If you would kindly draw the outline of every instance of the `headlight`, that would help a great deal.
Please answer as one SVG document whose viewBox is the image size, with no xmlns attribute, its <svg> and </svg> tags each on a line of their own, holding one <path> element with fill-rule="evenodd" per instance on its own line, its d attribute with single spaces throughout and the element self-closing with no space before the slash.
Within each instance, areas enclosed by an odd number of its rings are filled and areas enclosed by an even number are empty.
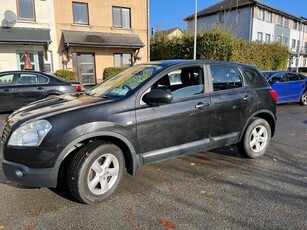
<svg viewBox="0 0 307 230">
<path fill-rule="evenodd" d="M 32 122 L 20 127 L 16 130 L 14 131 L 9 140 L 8 145 L 13 146 L 39 146 L 42 141 L 51 129 L 52 127 L 50 123 L 48 121 L 44 120 L 40 120 L 38 121 Z"/>
</svg>

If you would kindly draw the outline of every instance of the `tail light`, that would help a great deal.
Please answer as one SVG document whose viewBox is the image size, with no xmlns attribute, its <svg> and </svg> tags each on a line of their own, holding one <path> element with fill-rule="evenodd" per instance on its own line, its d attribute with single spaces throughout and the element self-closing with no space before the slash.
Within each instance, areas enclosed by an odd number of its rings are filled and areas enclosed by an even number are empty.
<svg viewBox="0 0 307 230">
<path fill-rule="evenodd" d="M 273 98 L 277 103 L 278 99 L 278 93 L 275 91 L 271 89 L 270 91 L 269 89 L 269 91 Z"/>
<path fill-rule="evenodd" d="M 81 91 L 81 85 L 77 84 L 72 84 L 73 87 L 76 88 L 77 91 Z"/>
</svg>

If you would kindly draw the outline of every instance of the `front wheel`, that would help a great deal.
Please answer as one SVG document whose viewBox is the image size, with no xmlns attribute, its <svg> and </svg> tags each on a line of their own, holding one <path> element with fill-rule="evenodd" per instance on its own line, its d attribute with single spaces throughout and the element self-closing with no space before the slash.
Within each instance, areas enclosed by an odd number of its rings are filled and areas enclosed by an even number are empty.
<svg viewBox="0 0 307 230">
<path fill-rule="evenodd" d="M 307 91 L 303 92 L 303 94 L 301 96 L 301 97 L 300 101 L 302 105 L 307 106 Z"/>
<path fill-rule="evenodd" d="M 248 126 L 241 140 L 238 144 L 237 146 L 239 151 L 243 154 L 244 154 L 250 158 L 257 158 L 263 156 L 270 142 L 271 136 L 271 130 L 270 126 L 266 120 L 259 118 L 255 118 Z"/>
<path fill-rule="evenodd" d="M 120 148 L 113 144 L 101 141 L 96 141 L 87 145 L 80 150 L 73 159 L 68 170 L 68 186 L 71 193 L 76 199 L 84 203 L 91 204 L 101 202 L 111 196 L 116 190 L 123 175 L 124 165 L 124 158 Z"/>
</svg>

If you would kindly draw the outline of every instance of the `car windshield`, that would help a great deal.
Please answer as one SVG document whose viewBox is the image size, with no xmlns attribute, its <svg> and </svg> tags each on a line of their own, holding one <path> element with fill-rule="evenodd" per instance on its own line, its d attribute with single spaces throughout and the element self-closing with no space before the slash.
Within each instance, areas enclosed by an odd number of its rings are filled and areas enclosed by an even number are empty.
<svg viewBox="0 0 307 230">
<path fill-rule="evenodd" d="M 148 79 L 159 71 L 163 67 L 158 65 L 136 65 L 124 71 L 119 73 L 107 80 L 101 83 L 95 87 L 86 92 L 88 94 L 94 96 L 116 97 L 123 96 L 127 95 L 130 91 L 132 91 L 140 85 L 147 79 Z"/>
</svg>

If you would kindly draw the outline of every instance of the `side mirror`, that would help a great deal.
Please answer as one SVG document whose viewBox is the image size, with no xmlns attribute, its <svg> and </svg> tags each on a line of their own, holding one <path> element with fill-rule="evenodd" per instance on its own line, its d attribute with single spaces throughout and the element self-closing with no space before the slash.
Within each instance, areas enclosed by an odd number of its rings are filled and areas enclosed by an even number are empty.
<svg viewBox="0 0 307 230">
<path fill-rule="evenodd" d="M 144 95 L 142 100 L 147 104 L 151 105 L 154 104 L 167 104 L 171 102 L 173 98 L 173 96 L 169 91 L 161 89 L 153 89 L 153 90 L 148 93 L 147 93 Z"/>
</svg>

